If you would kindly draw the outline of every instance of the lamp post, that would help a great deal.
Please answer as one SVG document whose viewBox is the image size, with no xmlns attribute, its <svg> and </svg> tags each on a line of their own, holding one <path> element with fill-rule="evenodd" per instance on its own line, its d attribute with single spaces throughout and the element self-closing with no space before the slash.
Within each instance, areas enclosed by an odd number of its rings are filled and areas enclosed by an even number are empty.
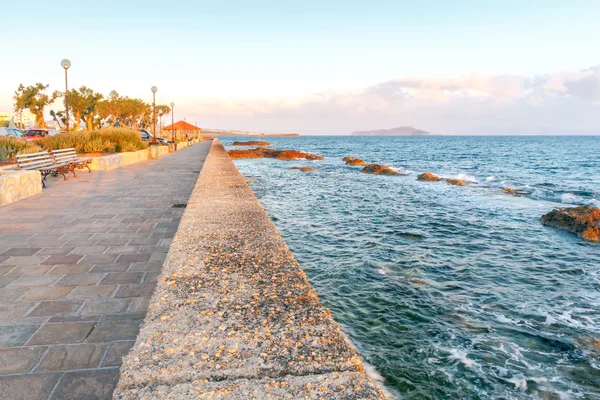
<svg viewBox="0 0 600 400">
<path fill-rule="evenodd" d="M 157 87 L 156 86 L 152 86 L 151 90 L 153 94 L 153 139 L 153 143 L 156 143 L 156 114 L 155 99 L 155 95 L 157 91 Z"/>
<path fill-rule="evenodd" d="M 170 105 L 171 107 L 172 121 L 171 130 L 172 134 L 171 137 L 173 143 L 175 141 L 174 134 L 174 104 L 172 101 Z"/>
<path fill-rule="evenodd" d="M 65 72 L 65 119 L 66 131 L 68 134 L 69 130 L 69 117 L 68 96 L 68 75 L 67 71 L 70 67 L 71 66 L 71 62 L 67 59 L 63 59 L 61 62 L 61 66 L 64 68 Z"/>
</svg>

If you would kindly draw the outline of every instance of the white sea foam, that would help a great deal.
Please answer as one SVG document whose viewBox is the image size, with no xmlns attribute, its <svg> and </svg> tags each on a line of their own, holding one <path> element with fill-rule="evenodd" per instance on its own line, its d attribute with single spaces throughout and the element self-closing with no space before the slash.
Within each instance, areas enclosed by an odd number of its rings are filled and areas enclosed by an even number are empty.
<svg viewBox="0 0 600 400">
<path fill-rule="evenodd" d="M 507 382 L 513 383 L 515 385 L 515 389 L 520 390 L 526 390 L 527 388 L 527 381 L 525 378 L 521 378 L 513 377 L 515 378 L 507 379 Z"/>
<path fill-rule="evenodd" d="M 570 193 L 565 193 L 560 196 L 560 202 L 567 204 L 582 205 L 588 205 L 598 207 L 600 207 L 600 200 L 595 198 L 589 199 L 585 199 L 580 196 Z"/>
<path fill-rule="evenodd" d="M 473 369 L 471 368 L 477 367 L 479 366 L 476 361 L 472 360 L 467 357 L 468 353 L 466 351 L 457 349 L 451 349 L 449 350 L 450 354 L 449 358 L 452 359 L 457 360 L 468 368 Z"/>
<path fill-rule="evenodd" d="M 474 176 L 462 173 L 459 173 L 457 177 L 457 178 L 467 182 L 478 183 L 477 179 Z"/>
<path fill-rule="evenodd" d="M 491 182 L 496 180 L 498 179 L 494 176 L 489 176 L 487 177 L 486 178 L 486 182 Z"/>
</svg>

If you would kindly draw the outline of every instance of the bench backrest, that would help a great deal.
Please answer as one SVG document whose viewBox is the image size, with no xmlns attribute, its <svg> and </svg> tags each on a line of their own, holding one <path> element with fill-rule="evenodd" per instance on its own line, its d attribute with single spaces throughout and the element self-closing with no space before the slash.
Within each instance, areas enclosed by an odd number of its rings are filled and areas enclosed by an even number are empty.
<svg viewBox="0 0 600 400">
<path fill-rule="evenodd" d="M 53 159 L 48 151 L 41 151 L 43 152 L 24 154 L 16 154 L 17 163 L 20 168 L 24 170 L 36 170 L 45 167 L 53 165 L 55 163 Z"/>
<path fill-rule="evenodd" d="M 79 161 L 79 159 L 74 148 L 66 148 L 68 149 L 52 150 L 51 153 L 57 164 L 61 164 L 75 162 Z"/>
</svg>

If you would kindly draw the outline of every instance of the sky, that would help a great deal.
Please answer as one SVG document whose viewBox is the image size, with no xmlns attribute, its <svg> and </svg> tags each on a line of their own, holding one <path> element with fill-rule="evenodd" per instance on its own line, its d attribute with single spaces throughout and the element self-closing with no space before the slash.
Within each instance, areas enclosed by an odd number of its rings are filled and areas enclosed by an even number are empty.
<svg viewBox="0 0 600 400">
<path fill-rule="evenodd" d="M 69 84 L 71 88 L 84 85 L 107 95 L 111 91 L 152 102 L 151 86 L 158 86 L 157 103 L 175 103 L 175 118 L 197 123 L 200 127 L 270 132 L 296 132 L 304 134 L 347 134 L 354 130 L 377 129 L 409 125 L 439 134 L 600 134 L 600 1 L 594 0 L 415 1 L 239 0 L 200 1 L 108 0 L 95 2 L 35 0 L 3 4 L 3 20 L 0 24 L 0 45 L 4 52 L 0 70 L 0 111 L 12 111 L 14 90 L 21 84 L 48 83 L 51 90 L 64 90 L 64 73 L 59 63 L 64 57 L 70 59 Z M 59 102 L 49 109 L 59 110 L 63 103 Z"/>
</svg>

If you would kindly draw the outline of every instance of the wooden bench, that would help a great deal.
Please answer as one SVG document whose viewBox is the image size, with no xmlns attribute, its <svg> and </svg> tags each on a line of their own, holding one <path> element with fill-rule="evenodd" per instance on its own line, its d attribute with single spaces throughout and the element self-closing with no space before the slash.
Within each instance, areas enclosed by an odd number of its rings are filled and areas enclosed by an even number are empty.
<svg viewBox="0 0 600 400">
<path fill-rule="evenodd" d="M 66 148 L 68 149 L 50 150 L 52 155 L 57 164 L 70 163 L 72 168 L 71 167 L 71 171 L 75 176 L 75 169 L 82 169 L 87 168 L 91 174 L 91 170 L 89 166 L 93 160 L 90 158 L 86 158 L 82 159 L 78 157 L 74 148 Z"/>
<path fill-rule="evenodd" d="M 42 178 L 42 185 L 45 187 L 44 181 L 48 175 L 57 176 L 61 174 L 66 181 L 66 173 L 71 171 L 71 163 L 57 163 L 50 153 L 47 150 L 42 152 L 26 154 L 18 154 L 16 157 L 19 168 L 23 170 L 35 170 L 40 171 Z"/>
</svg>

